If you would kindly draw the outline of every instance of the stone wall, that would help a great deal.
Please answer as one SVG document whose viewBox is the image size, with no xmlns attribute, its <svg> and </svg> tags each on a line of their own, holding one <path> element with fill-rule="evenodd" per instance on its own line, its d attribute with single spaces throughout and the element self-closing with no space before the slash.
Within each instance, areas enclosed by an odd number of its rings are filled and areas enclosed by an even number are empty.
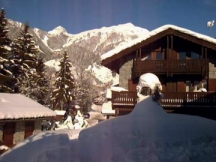
<svg viewBox="0 0 216 162">
<path fill-rule="evenodd" d="M 0 140 L 4 139 L 3 138 L 3 123 L 1 121 L 0 126 Z"/>
<path fill-rule="evenodd" d="M 16 122 L 16 124 L 14 136 L 14 142 L 12 143 L 16 144 L 20 142 L 24 139 L 25 131 L 25 121 L 23 120 L 24 121 L 20 121 Z"/>
<path fill-rule="evenodd" d="M 209 78 L 211 79 L 216 78 L 216 65 L 215 67 L 216 63 L 216 57 L 214 53 L 210 53 L 212 54 L 209 54 L 209 62 L 210 60 L 209 65 Z"/>
<path fill-rule="evenodd" d="M 216 78 L 216 68 L 214 64 L 210 63 L 209 64 L 209 78 L 211 79 Z"/>
<path fill-rule="evenodd" d="M 35 122 L 35 127 L 34 134 L 37 134 L 41 132 L 41 128 L 42 120 L 41 119 L 37 119 Z"/>
<path fill-rule="evenodd" d="M 19 120 L 21 121 L 17 121 L 16 123 L 14 136 L 13 141 L 14 144 L 16 144 L 24 140 L 25 132 L 25 121 L 27 120 Z M 42 121 L 41 119 L 37 119 L 36 121 L 35 119 L 35 128 L 33 134 L 36 134 L 41 132 L 41 125 Z M 4 139 L 3 138 L 3 122 L 0 122 L 0 140 Z"/>
<path fill-rule="evenodd" d="M 124 88 L 127 89 L 128 89 L 128 79 L 131 79 L 132 74 L 133 60 L 131 59 L 124 63 L 122 61 L 122 65 L 119 71 L 119 86 Z"/>
</svg>

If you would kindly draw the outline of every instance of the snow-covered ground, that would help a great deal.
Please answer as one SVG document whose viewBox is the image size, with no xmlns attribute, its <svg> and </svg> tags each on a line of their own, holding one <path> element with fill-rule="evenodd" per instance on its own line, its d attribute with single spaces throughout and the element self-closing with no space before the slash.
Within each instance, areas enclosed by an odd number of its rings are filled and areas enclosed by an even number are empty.
<svg viewBox="0 0 216 162">
<path fill-rule="evenodd" d="M 192 162 L 215 161 L 216 157 L 216 121 L 196 116 L 173 114 L 167 114 L 159 104 L 153 101 L 151 97 L 144 95 L 135 108 L 130 114 L 105 121 L 103 121 L 92 127 L 82 130 L 79 134 L 79 130 L 66 130 L 45 132 L 28 138 L 3 155 L 0 160 L 2 162 L 20 161 L 25 162 L 44 162 L 50 161 L 55 162 L 62 161 L 67 162 L 71 161 L 76 162 L 141 162 Z"/>
</svg>

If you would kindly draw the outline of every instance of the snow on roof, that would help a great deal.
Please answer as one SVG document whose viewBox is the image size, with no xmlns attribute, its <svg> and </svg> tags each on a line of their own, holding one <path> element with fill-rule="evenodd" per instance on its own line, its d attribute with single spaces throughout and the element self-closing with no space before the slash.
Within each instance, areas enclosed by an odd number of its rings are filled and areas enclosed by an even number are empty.
<svg viewBox="0 0 216 162">
<path fill-rule="evenodd" d="M 124 44 L 118 48 L 112 49 L 114 50 L 109 51 L 106 53 L 101 55 L 101 59 L 104 60 L 108 58 L 113 56 L 113 55 L 117 54 L 123 50 L 127 48 L 129 48 L 151 37 L 157 35 L 157 34 L 162 32 L 168 29 L 171 29 L 176 30 L 181 32 L 195 37 L 206 41 L 212 43 L 216 44 L 216 39 L 213 38 L 199 33 L 197 33 L 193 31 L 180 27 L 173 25 L 165 25 L 151 31 L 145 35 L 143 35 L 140 37 L 129 42 Z"/>
<path fill-rule="evenodd" d="M 20 94 L 1 93 L 0 94 L 0 119 L 13 119 L 26 118 L 30 118 L 47 117 L 56 116 L 56 113 L 48 108 L 25 96 Z"/>
<path fill-rule="evenodd" d="M 35 136 L 31 136 L 0 157 L 0 161 L 2 162 L 19 161 L 25 162 L 34 161 L 38 161 L 39 158 L 41 162 L 52 161 L 52 162 L 65 161 L 72 161 L 76 162 L 85 161 L 89 161 L 100 162 L 105 160 L 107 161 L 130 162 L 132 161 L 137 162 L 150 161 L 148 162 L 163 161 L 173 161 L 180 162 L 185 161 L 189 162 L 198 161 L 215 161 L 216 156 L 216 121 L 201 117 L 179 114 L 172 114 L 166 113 L 160 105 L 152 100 L 152 98 L 148 96 L 141 96 L 140 102 L 136 105 L 134 110 L 130 114 L 103 121 L 92 127 L 85 129 L 80 132 L 76 132 L 76 130 L 67 130 L 44 132 Z M 70 138 L 67 136 L 78 136 L 79 133 L 78 139 Z M 69 132 L 66 137 L 65 132 Z"/>
<path fill-rule="evenodd" d="M 64 110 L 54 110 L 57 116 L 58 115 L 63 115 L 67 112 Z"/>
<path fill-rule="evenodd" d="M 112 97 L 112 91 L 119 92 L 124 91 L 128 91 L 128 90 L 122 87 L 118 87 L 112 86 L 112 87 L 107 89 L 106 92 L 106 98 L 109 99 L 107 98 L 111 99 Z"/>
<path fill-rule="evenodd" d="M 80 109 L 80 106 L 79 105 L 75 105 L 76 110 L 77 109 Z"/>
</svg>

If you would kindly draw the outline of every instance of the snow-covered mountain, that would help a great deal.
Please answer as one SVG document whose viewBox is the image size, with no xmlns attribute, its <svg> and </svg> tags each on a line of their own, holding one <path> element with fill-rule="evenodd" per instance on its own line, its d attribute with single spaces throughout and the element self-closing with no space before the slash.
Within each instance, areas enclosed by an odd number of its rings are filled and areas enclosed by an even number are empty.
<svg viewBox="0 0 216 162">
<path fill-rule="evenodd" d="M 112 78 L 112 73 L 108 68 L 107 70 L 103 67 L 99 68 L 93 67 L 93 64 L 99 60 L 101 55 L 115 48 L 116 47 L 128 42 L 141 36 L 148 34 L 148 30 L 143 28 L 137 27 L 130 23 L 125 24 L 121 24 L 116 26 L 107 27 L 103 27 L 99 29 L 94 29 L 86 31 L 76 34 L 71 34 L 66 31 L 62 26 L 59 26 L 54 29 L 50 31 L 44 31 L 40 29 L 36 28 L 30 28 L 29 31 L 32 34 L 40 48 L 40 50 L 44 56 L 45 60 L 49 62 L 45 64 L 50 67 L 58 68 L 58 64 L 55 60 L 60 58 L 66 49 L 71 60 L 78 64 L 85 64 L 86 70 L 90 64 L 97 78 L 104 78 L 101 80 L 106 81 L 115 80 L 114 82 L 116 83 L 116 78 Z M 12 20 L 8 20 L 9 33 L 9 37 L 12 39 L 16 38 L 20 32 L 24 24 Z M 101 70 L 104 75 L 105 76 L 101 76 Z"/>
<path fill-rule="evenodd" d="M 70 47 L 76 45 L 82 47 L 95 54 L 100 55 L 124 43 L 139 37 L 143 35 L 148 33 L 148 30 L 143 28 L 137 27 L 130 23 L 125 24 L 121 24 L 116 26 L 107 27 L 103 27 L 99 29 L 95 29 L 82 32 L 78 34 L 71 34 L 66 31 L 63 27 L 59 26 L 51 31 L 44 31 L 40 29 L 36 28 L 31 28 L 30 33 L 34 36 L 35 40 L 40 47 L 40 49 L 46 56 L 57 53 L 61 53 L 65 50 L 67 50 L 69 55 L 72 52 Z M 10 31 L 9 34 L 10 38 L 15 39 L 23 25 L 22 23 L 11 20 L 8 20 L 8 26 Z M 45 57 L 48 59 L 50 57 Z"/>
</svg>

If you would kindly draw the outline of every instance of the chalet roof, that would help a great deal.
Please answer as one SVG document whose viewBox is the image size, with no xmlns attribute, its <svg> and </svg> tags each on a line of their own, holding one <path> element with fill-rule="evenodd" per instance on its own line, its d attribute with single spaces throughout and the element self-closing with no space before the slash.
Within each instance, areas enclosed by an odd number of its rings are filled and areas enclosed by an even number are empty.
<svg viewBox="0 0 216 162">
<path fill-rule="evenodd" d="M 184 28 L 173 25 L 165 25 L 151 31 L 145 35 L 142 36 L 136 39 L 124 44 L 123 45 L 116 48 L 101 55 L 101 58 L 102 62 L 107 59 L 108 59 L 117 54 L 121 53 L 121 52 L 146 40 L 149 38 L 150 38 L 169 29 L 171 29 L 178 32 L 186 34 L 195 38 L 198 39 L 214 44 L 216 44 L 216 39 L 213 38 L 206 35 L 201 34 Z"/>
<path fill-rule="evenodd" d="M 9 119 L 32 118 L 47 117 L 56 116 L 56 113 L 48 108 L 25 96 L 20 94 L 1 93 L 0 94 L 0 120 L 3 119 Z"/>
</svg>

